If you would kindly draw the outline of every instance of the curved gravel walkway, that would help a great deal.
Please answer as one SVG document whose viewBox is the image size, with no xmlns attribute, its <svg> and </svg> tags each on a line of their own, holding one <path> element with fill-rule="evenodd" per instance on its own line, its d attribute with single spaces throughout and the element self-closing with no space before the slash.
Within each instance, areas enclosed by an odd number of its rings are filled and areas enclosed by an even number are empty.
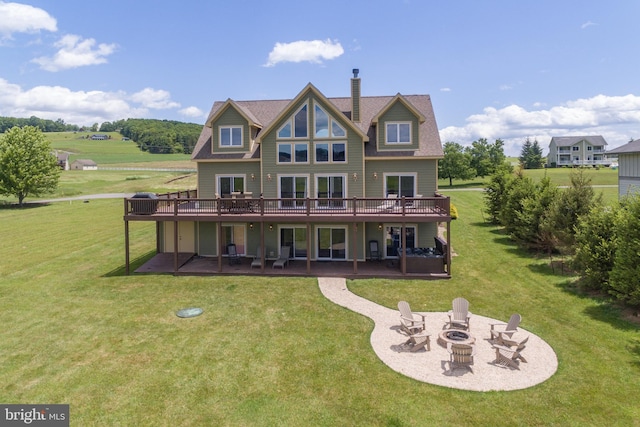
<svg viewBox="0 0 640 427">
<path fill-rule="evenodd" d="M 392 369 L 404 375 L 417 380 L 446 387 L 475 391 L 516 390 L 531 387 L 548 379 L 556 372 L 558 364 L 556 354 L 548 344 L 537 336 L 521 328 L 514 337 L 518 340 L 523 340 L 528 334 L 529 340 L 523 354 L 529 363 L 520 363 L 519 369 L 507 368 L 494 364 L 495 352 L 490 343 L 489 323 L 495 323 L 500 321 L 472 314 L 469 328 L 476 338 L 476 353 L 472 371 L 461 367 L 450 371 L 448 351 L 437 343 L 438 334 L 448 319 L 446 312 L 425 312 L 427 326 L 426 331 L 431 334 L 431 351 L 422 350 L 412 353 L 403 344 L 407 338 L 399 329 L 399 313 L 358 296 L 347 290 L 345 278 L 318 278 L 319 288 L 325 297 L 336 304 L 371 318 L 375 324 L 370 341 L 374 351 L 380 359 Z"/>
</svg>

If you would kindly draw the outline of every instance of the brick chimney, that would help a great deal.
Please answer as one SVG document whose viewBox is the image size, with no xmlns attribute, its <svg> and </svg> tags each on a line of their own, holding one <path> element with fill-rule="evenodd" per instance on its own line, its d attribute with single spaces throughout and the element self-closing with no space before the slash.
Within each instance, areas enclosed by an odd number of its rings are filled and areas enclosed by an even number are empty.
<svg viewBox="0 0 640 427">
<path fill-rule="evenodd" d="M 352 121 L 357 123 L 360 122 L 360 109 L 361 87 L 360 78 L 358 77 L 359 69 L 352 69 L 353 77 L 351 80 L 351 117 Z"/>
</svg>

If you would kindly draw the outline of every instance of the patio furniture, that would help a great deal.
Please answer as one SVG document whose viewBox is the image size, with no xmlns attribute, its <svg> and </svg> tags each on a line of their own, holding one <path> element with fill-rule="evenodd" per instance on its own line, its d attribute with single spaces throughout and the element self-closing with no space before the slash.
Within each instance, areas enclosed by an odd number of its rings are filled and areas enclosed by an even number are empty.
<svg viewBox="0 0 640 427">
<path fill-rule="evenodd" d="M 415 334 L 410 335 L 408 340 L 404 344 L 410 346 L 410 351 L 415 352 L 421 349 L 426 347 L 426 351 L 430 351 L 430 335 L 424 331 L 420 332 Z"/>
<path fill-rule="evenodd" d="M 237 253 L 237 249 L 235 243 L 231 243 L 227 245 L 227 253 L 228 257 L 229 265 L 240 264 L 241 260 L 239 254 Z"/>
<path fill-rule="evenodd" d="M 382 203 L 376 208 L 379 210 L 389 210 L 393 209 L 397 206 L 398 202 L 398 194 L 388 194 L 387 196 L 387 200 L 382 201 Z"/>
<path fill-rule="evenodd" d="M 412 312 L 409 305 L 406 301 L 400 301 L 398 304 L 398 308 L 400 312 L 401 325 L 401 329 L 408 335 L 413 335 L 417 333 L 425 331 L 425 316 L 421 314 Z"/>
<path fill-rule="evenodd" d="M 476 338 L 469 332 L 456 329 L 446 329 L 441 331 L 438 335 L 438 344 L 446 348 L 448 344 L 465 344 L 470 345 L 476 343 Z"/>
<path fill-rule="evenodd" d="M 256 268 L 261 268 L 263 264 L 264 260 L 264 257 L 262 253 L 262 249 L 260 245 L 256 249 L 256 254 L 254 258 L 251 263 L 251 268 L 258 267 Z"/>
<path fill-rule="evenodd" d="M 272 266 L 272 268 L 279 268 L 284 269 L 288 264 L 290 256 L 290 249 L 292 249 L 288 246 L 282 246 L 280 252 L 278 259 L 275 260 Z"/>
<path fill-rule="evenodd" d="M 511 316 L 509 321 L 507 324 L 501 323 L 490 324 L 491 330 L 490 328 L 491 340 L 500 345 L 504 345 L 504 337 L 511 338 L 514 333 L 517 332 L 517 328 L 521 321 L 521 316 L 516 313 Z"/>
<path fill-rule="evenodd" d="M 529 338 L 528 336 L 520 342 L 508 341 L 507 344 L 514 344 L 513 346 L 509 345 L 503 345 L 493 344 L 492 346 L 496 352 L 496 357 L 495 364 L 507 367 L 513 367 L 519 370 L 519 360 L 527 364 L 527 360 L 521 355 L 522 351 L 526 348 L 526 344 Z"/>
<path fill-rule="evenodd" d="M 447 350 L 450 356 L 449 365 L 450 363 L 450 370 L 453 370 L 459 367 L 467 368 L 473 373 L 472 367 L 470 366 L 474 364 L 475 346 L 467 344 L 459 344 L 447 343 Z"/>
<path fill-rule="evenodd" d="M 379 249 L 379 244 L 377 240 L 370 240 L 369 243 L 370 259 L 373 260 L 379 260 L 381 259 L 381 255 Z"/>
<path fill-rule="evenodd" d="M 455 328 L 470 331 L 470 317 L 471 313 L 468 311 L 469 303 L 465 298 L 459 297 L 454 299 L 452 303 L 453 309 L 448 312 L 449 321 L 446 326 L 449 328 Z"/>
</svg>

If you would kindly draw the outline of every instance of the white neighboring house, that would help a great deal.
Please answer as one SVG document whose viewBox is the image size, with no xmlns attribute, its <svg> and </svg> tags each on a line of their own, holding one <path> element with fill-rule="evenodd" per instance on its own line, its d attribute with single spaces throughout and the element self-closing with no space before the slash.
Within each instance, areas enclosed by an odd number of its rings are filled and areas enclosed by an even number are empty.
<svg viewBox="0 0 640 427">
<path fill-rule="evenodd" d="M 619 198 L 634 194 L 640 194 L 640 139 L 637 139 L 608 152 L 611 154 L 618 154 L 618 160 Z"/>
<path fill-rule="evenodd" d="M 609 166 L 611 160 L 607 159 L 606 152 L 606 147 L 607 143 L 603 137 L 598 134 L 593 136 L 574 136 L 552 137 L 549 147 L 549 153 L 547 159 L 547 166 L 555 166 L 559 167 L 566 166 Z"/>
<path fill-rule="evenodd" d="M 98 168 L 97 164 L 92 160 L 86 159 L 80 159 L 73 161 L 71 164 L 71 170 L 97 170 Z"/>
</svg>

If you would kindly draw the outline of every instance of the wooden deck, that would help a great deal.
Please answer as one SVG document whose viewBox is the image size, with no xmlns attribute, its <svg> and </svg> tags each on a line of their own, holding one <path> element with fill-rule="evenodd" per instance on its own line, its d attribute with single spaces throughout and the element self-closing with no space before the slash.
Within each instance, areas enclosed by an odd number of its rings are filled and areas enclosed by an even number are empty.
<svg viewBox="0 0 640 427">
<path fill-rule="evenodd" d="M 332 277 L 342 277 L 350 279 L 378 278 L 424 280 L 447 279 L 451 277 L 446 273 L 438 274 L 415 274 L 409 273 L 402 275 L 397 260 L 363 261 L 359 262 L 355 274 L 352 261 L 311 261 L 310 274 L 307 270 L 307 262 L 303 260 L 292 260 L 285 269 L 272 268 L 273 261 L 267 260 L 264 270 L 257 268 L 251 268 L 251 258 L 241 258 L 240 264 L 230 265 L 227 259 L 223 259 L 220 270 L 217 257 L 202 257 L 189 253 L 179 253 L 178 258 L 178 270 L 176 275 L 201 275 L 220 276 L 235 275 L 251 276 Z M 174 274 L 174 257 L 172 253 L 159 253 L 134 271 L 138 273 L 165 274 Z"/>
</svg>

